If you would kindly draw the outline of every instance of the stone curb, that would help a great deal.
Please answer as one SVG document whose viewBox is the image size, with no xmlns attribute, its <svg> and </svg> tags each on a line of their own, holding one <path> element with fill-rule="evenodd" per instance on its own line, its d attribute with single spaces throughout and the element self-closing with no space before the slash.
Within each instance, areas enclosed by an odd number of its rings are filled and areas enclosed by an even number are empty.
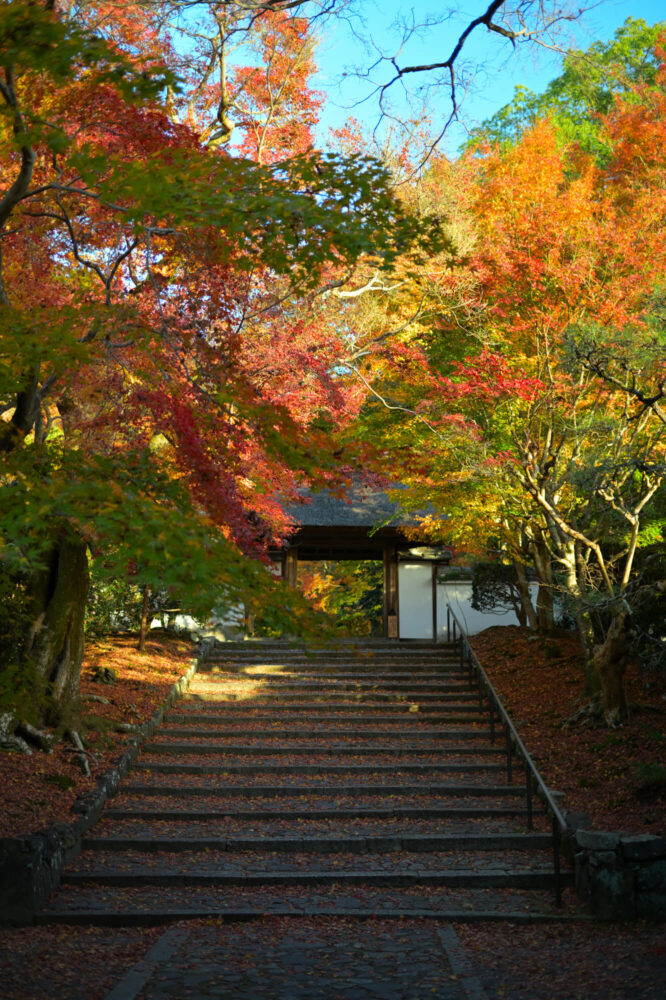
<svg viewBox="0 0 666 1000">
<path fill-rule="evenodd" d="M 139 727 L 132 746 L 123 753 L 116 764 L 99 778 L 95 789 L 77 798 L 71 810 L 79 817 L 70 823 L 57 823 L 35 834 L 16 838 L 0 838 L 0 925 L 23 926 L 32 923 L 37 912 L 51 893 L 58 887 L 64 866 L 80 852 L 83 837 L 97 821 L 108 798 L 116 793 L 120 781 L 129 771 L 145 740 L 151 738 L 162 721 L 165 713 L 188 688 L 192 678 L 212 647 L 204 641 L 199 645 L 197 657 L 191 660 L 185 672 L 171 687 L 162 703 L 153 713 L 149 720 Z"/>
<path fill-rule="evenodd" d="M 149 869 L 145 874 L 129 871 L 114 871 L 94 870 L 65 872 L 64 883 L 70 886 L 96 885 L 120 888 L 225 887 L 250 887 L 281 886 L 289 888 L 295 886 L 319 887 L 332 885 L 347 886 L 429 886 L 476 889 L 480 888 L 549 889 L 556 887 L 556 876 L 548 869 L 533 869 L 505 871 L 499 868 L 487 871 L 443 869 L 438 871 L 424 868 L 399 871 L 370 871 L 363 869 L 352 871 L 338 869 L 317 871 L 279 871 L 271 870 L 233 873 L 213 871 L 189 871 L 175 872 L 169 869 Z M 562 885 L 573 885 L 573 878 L 567 874 L 560 876 Z"/>
<path fill-rule="evenodd" d="M 460 941 L 454 927 L 450 924 L 442 928 L 436 928 L 436 933 L 454 975 L 463 992 L 468 1000 L 488 1000 L 487 994 L 472 965 L 467 954 Z"/>
<path fill-rule="evenodd" d="M 99 914 L 89 910 L 39 914 L 36 922 L 41 926 L 57 924 L 108 926 L 153 926 L 181 921 L 211 919 L 232 923 L 257 920 L 275 916 L 295 918 L 334 917 L 352 917 L 359 920 L 377 919 L 402 921 L 410 919 L 462 923 L 482 923 L 497 922 L 526 925 L 553 924 L 594 923 L 596 918 L 588 914 L 566 914 L 522 911 L 474 910 L 397 909 L 337 907 L 317 908 L 306 906 L 297 909 L 286 906 L 282 909 L 201 907 L 184 909 L 126 910 Z"/>
<path fill-rule="evenodd" d="M 168 962 L 172 957 L 186 942 L 191 932 L 191 928 L 173 927 L 164 933 L 147 953 L 144 958 L 135 964 L 104 1000 L 135 1000 L 141 991 L 158 967 Z"/>
</svg>

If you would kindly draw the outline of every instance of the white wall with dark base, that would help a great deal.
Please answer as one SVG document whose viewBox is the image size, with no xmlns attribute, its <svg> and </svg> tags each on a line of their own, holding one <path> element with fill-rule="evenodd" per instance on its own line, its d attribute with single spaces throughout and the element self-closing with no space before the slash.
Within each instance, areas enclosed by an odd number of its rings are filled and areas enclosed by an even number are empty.
<svg viewBox="0 0 666 1000">
<path fill-rule="evenodd" d="M 433 640 L 433 603 L 432 570 L 430 563 L 419 563 L 401 562 L 398 567 L 399 639 Z M 453 581 L 436 584 L 437 620 L 437 641 L 447 641 L 447 625 L 446 608 L 448 602 L 467 633 L 473 635 L 495 625 L 515 625 L 520 624 L 514 611 L 491 613 L 477 611 L 471 607 L 472 594 L 472 581 Z M 532 599 L 536 600 L 537 585 L 531 585 Z"/>
</svg>

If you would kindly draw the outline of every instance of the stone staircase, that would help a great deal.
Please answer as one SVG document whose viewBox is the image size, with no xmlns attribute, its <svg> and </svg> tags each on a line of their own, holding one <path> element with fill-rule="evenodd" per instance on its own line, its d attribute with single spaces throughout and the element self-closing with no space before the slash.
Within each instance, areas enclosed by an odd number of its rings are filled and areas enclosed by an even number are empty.
<svg viewBox="0 0 666 1000">
<path fill-rule="evenodd" d="M 497 920 L 528 921 L 565 919 L 555 906 L 551 840 L 547 818 L 535 807 L 533 830 L 526 830 L 525 773 L 514 759 L 512 782 L 508 783 L 502 730 L 496 725 L 492 743 L 489 717 L 452 647 L 370 641 L 311 651 L 279 641 L 219 644 L 141 756 L 64 876 L 62 886 L 38 917 L 39 922 L 154 923 L 200 916 L 240 920 L 268 914 L 359 917 L 427 917 L 445 920 Z"/>
</svg>

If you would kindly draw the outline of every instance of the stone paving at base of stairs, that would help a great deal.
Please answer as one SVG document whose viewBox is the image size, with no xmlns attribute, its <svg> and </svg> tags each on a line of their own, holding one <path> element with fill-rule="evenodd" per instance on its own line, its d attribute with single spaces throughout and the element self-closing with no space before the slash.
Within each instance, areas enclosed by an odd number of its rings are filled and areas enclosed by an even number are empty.
<svg viewBox="0 0 666 1000">
<path fill-rule="evenodd" d="M 453 927 L 412 921 L 367 921 L 359 924 L 338 919 L 300 922 L 283 918 L 268 918 L 250 923 L 233 925 L 177 925 L 168 929 L 144 959 L 128 973 L 104 1000 L 179 1000 L 211 998 L 230 1000 L 405 1000 L 486 1000 L 485 993 L 466 957 Z"/>
<path fill-rule="evenodd" d="M 402 914 L 406 919 L 417 916 L 433 919 L 476 921 L 496 918 L 517 923 L 545 920 L 566 921 L 571 918 L 581 920 L 582 908 L 578 901 L 569 896 L 564 907 L 557 907 L 551 893 L 546 898 L 528 889 L 449 886 L 397 886 L 345 885 L 339 883 L 326 885 L 228 886 L 198 885 L 194 894 L 190 888 L 179 886 L 136 886 L 64 885 L 59 892 L 56 906 L 47 908 L 38 916 L 39 923 L 100 922 L 115 926 L 132 923 L 145 924 L 164 922 L 162 915 L 181 914 L 183 919 L 199 916 L 226 916 L 230 919 L 237 913 L 242 920 L 270 913 L 305 917 L 324 913 L 342 917 Z"/>
</svg>

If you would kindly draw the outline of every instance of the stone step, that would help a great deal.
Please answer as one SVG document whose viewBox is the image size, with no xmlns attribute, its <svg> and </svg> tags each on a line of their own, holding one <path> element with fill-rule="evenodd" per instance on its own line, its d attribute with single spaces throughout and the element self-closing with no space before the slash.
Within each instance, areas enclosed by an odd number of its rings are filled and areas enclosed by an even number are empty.
<svg viewBox="0 0 666 1000">
<path fill-rule="evenodd" d="M 389 680 L 439 680 L 452 683 L 470 683 L 470 671 L 458 661 L 440 661 L 429 663 L 371 663 L 366 660 L 362 665 L 351 663 L 316 663 L 292 660 L 283 662 L 264 660 L 209 660 L 199 666 L 197 673 L 206 677 L 212 674 L 225 674 L 234 677 L 248 677 L 263 676 L 276 678 L 283 677 L 335 677 L 344 680 L 385 678 Z"/>
<path fill-rule="evenodd" d="M 444 673 L 440 670 L 416 673 L 412 671 L 366 672 L 349 671 L 335 672 L 328 670 L 308 671 L 299 669 L 280 674 L 270 671 L 261 672 L 260 667 L 249 670 L 234 669 L 226 670 L 222 667 L 203 664 L 198 669 L 196 676 L 210 678 L 208 676 L 236 678 L 240 676 L 254 680 L 271 680 L 277 682 L 282 678 L 289 680 L 296 677 L 301 682 L 337 682 L 358 684 L 389 683 L 409 683 L 414 681 L 420 685 L 436 684 L 440 686 L 449 686 L 453 690 L 470 688 L 469 674 L 465 672 Z"/>
<path fill-rule="evenodd" d="M 40 917 L 41 922 L 146 923 L 209 916 L 238 921 L 274 913 L 398 918 L 555 920 L 550 825 L 544 810 L 535 802 L 532 830 L 527 831 L 526 780 L 521 766 L 513 760 L 516 783 L 506 785 L 505 734 L 497 720 L 491 740 L 490 716 L 453 648 L 444 645 L 383 643 L 379 641 L 308 650 L 288 643 L 237 643 L 220 646 L 141 754 L 96 828 L 85 839 L 83 853 L 65 870 L 62 888 Z M 568 873 L 559 884 L 572 884 Z"/>
<path fill-rule="evenodd" d="M 283 717 L 270 715 L 266 717 L 252 716 L 252 730 L 237 727 L 237 723 L 229 725 L 228 715 L 222 714 L 172 712 L 167 716 L 164 729 L 169 732 L 171 725 L 189 725 L 186 731 L 195 735 L 223 735 L 227 737 L 246 737 L 251 732 L 256 735 L 258 731 L 269 734 L 274 729 L 288 737 L 315 737 L 319 740 L 328 736 L 375 737 L 396 735 L 404 738 L 419 735 L 441 739 L 488 740 L 490 733 L 484 728 L 441 727 L 423 720 L 421 713 L 412 713 L 416 718 L 402 716 L 394 722 L 389 722 L 381 729 L 375 728 L 377 720 L 363 722 L 365 717 L 361 716 L 353 729 L 340 724 L 342 720 L 335 716 L 309 717 L 308 724 L 319 718 L 324 720 L 321 725 L 326 724 L 327 728 L 299 727 L 286 727 Z M 216 728 L 203 731 L 193 727 L 192 723 L 202 726 L 216 723 Z M 254 727 L 255 721 L 266 722 L 268 726 L 259 730 Z M 328 728 L 331 722 L 337 723 L 333 728 Z"/>
<path fill-rule="evenodd" d="M 160 774 L 209 775 L 252 775 L 256 774 L 295 775 L 349 775 L 353 777 L 375 774 L 394 774 L 398 773 L 426 775 L 445 773 L 455 774 L 470 772 L 501 773 L 507 769 L 504 764 L 491 762 L 475 763 L 423 763 L 411 761 L 400 761 L 398 765 L 381 763 L 333 764 L 256 762 L 251 764 L 243 763 L 197 763 L 148 760 L 143 754 L 134 766 L 134 771 L 146 771 Z"/>
<path fill-rule="evenodd" d="M 337 669 L 353 672 L 380 669 L 422 670 L 427 669 L 465 669 L 465 664 L 460 659 L 459 652 L 443 655 L 437 652 L 424 652 L 417 654 L 388 655 L 383 653 L 370 653 L 355 658 L 348 654 L 332 655 L 329 651 L 324 655 L 306 655 L 302 653 L 287 655 L 283 653 L 251 654 L 234 653 L 229 655 L 216 655 L 208 657 L 204 662 L 203 667 L 231 664 L 243 666 L 256 666 L 301 667 L 315 671 Z"/>
<path fill-rule="evenodd" d="M 521 817 L 492 819 L 487 816 L 454 820 L 425 819 L 421 820 L 381 819 L 322 820 L 309 817 L 299 821 L 293 819 L 233 820 L 227 817 L 210 820 L 150 820 L 153 828 L 149 831 L 145 827 L 146 820 L 136 819 L 115 820 L 111 818 L 101 821 L 94 831 L 96 838 L 137 838 L 146 843 L 156 838 L 176 843 L 185 838 L 205 841 L 240 840 L 259 837 L 264 840 L 274 837 L 327 838 L 347 838 L 433 836 L 469 835 L 473 834 L 519 836 L 528 832 L 524 813 Z M 548 832 L 548 824 L 541 814 L 530 832 Z"/>
<path fill-rule="evenodd" d="M 137 820 L 146 823 L 164 821 L 190 823 L 213 821 L 259 822 L 272 820 L 298 823 L 301 831 L 303 820 L 310 820 L 314 823 L 324 821 L 344 822 L 351 820 L 386 822 L 397 820 L 402 822 L 417 821 L 459 821 L 481 819 L 496 820 L 525 818 L 525 809 L 514 806 L 497 807 L 479 806 L 450 808 L 433 806 L 414 807 L 404 806 L 365 808 L 336 808 L 278 809 L 239 809 L 235 808 L 205 809 L 177 808 L 173 805 L 168 809 L 151 808 L 143 809 L 120 807 L 106 808 L 102 821 Z"/>
<path fill-rule="evenodd" d="M 364 685 L 376 683 L 401 684 L 412 682 L 419 684 L 443 684 L 472 687 L 471 672 L 457 664 L 432 664 L 405 668 L 405 664 L 393 666 L 379 665 L 365 666 L 361 669 L 332 664 L 327 666 L 319 665 L 315 668 L 307 664 L 257 662 L 244 664 L 225 661 L 217 663 L 207 663 L 200 666 L 196 676 L 207 680 L 219 678 L 223 680 L 255 680 L 263 682 L 313 682 L 351 684 L 358 682 Z"/>
<path fill-rule="evenodd" d="M 413 646 L 402 643 L 396 644 L 334 645 L 327 644 L 317 647 L 310 645 L 294 645 L 290 648 L 278 646 L 270 642 L 262 641 L 251 648 L 236 646 L 226 643 L 215 646 L 207 651 L 205 661 L 231 657 L 268 656 L 288 661 L 296 657 L 304 657 L 316 663 L 324 660 L 345 658 L 356 663 L 360 663 L 377 658 L 400 659 L 409 660 L 417 658 L 443 658 L 460 656 L 460 646 L 458 642 L 454 645 L 441 642 Z"/>
<path fill-rule="evenodd" d="M 448 744 L 441 748 L 433 745 L 425 746 L 410 743 L 401 745 L 381 745 L 367 744 L 362 747 L 345 744 L 337 744 L 324 747 L 314 744 L 286 746 L 283 741 L 280 745 L 260 744 L 233 745 L 229 744 L 172 741 L 161 740 L 144 744 L 142 749 L 144 754 L 155 755 L 204 755 L 215 754 L 219 756 L 296 756 L 360 756 L 403 757 L 410 754 L 443 757 L 474 757 L 499 756 L 504 754 L 500 747 L 464 747 Z"/>
<path fill-rule="evenodd" d="M 148 799 L 139 799 L 140 810 L 120 810 L 127 818 L 116 818 L 110 813 L 96 825 L 92 835 L 102 838 L 139 838 L 145 842 L 164 837 L 171 841 L 186 839 L 221 840 L 259 838 L 263 841 L 272 837 L 325 838 L 370 838 L 434 836 L 501 835 L 512 837 L 537 832 L 552 833 L 544 812 L 534 817 L 532 829 L 528 830 L 525 810 L 496 810 L 506 815 L 483 814 L 479 809 L 474 816 L 470 809 L 465 816 L 417 818 L 352 816 L 339 815 L 330 819 L 330 810 L 312 811 L 307 814 L 302 810 L 300 819 L 284 810 L 253 810 L 264 815 L 263 819 L 234 818 L 235 809 L 226 814 L 219 813 L 211 818 L 197 818 L 195 810 L 188 810 L 179 803 L 180 815 L 167 815 L 165 810 L 150 814 Z"/>
<path fill-rule="evenodd" d="M 173 837 L 152 836 L 147 832 L 144 837 L 130 836 L 89 836 L 83 839 L 83 851 L 106 852 L 136 851 L 155 852 L 250 852 L 333 854 L 351 853 L 355 854 L 409 852 L 414 853 L 460 851 L 546 851 L 552 849 L 552 838 L 548 833 L 465 834 L 437 835 L 415 834 L 390 835 L 322 836 L 188 837 L 179 834 Z"/>
<path fill-rule="evenodd" d="M 378 637 L 348 637 L 336 639 L 334 642 L 316 643 L 281 640 L 262 638 L 255 641 L 220 641 L 209 647 L 206 654 L 207 658 L 230 652 L 263 655 L 266 651 L 275 654 L 322 656 L 336 656 L 345 655 L 355 659 L 362 659 L 366 656 L 377 655 L 403 656 L 424 655 L 453 655 L 459 653 L 459 642 L 448 642 L 440 638 L 434 643 L 431 639 L 417 640 L 389 640 Z"/>
<path fill-rule="evenodd" d="M 245 655 L 283 655 L 287 658 L 296 655 L 303 655 L 313 657 L 333 657 L 346 656 L 355 659 L 362 659 L 369 656 L 383 655 L 398 658 L 402 656 L 457 655 L 459 650 L 459 643 L 432 642 L 381 640 L 374 642 L 366 640 L 356 641 L 343 641 L 334 645 L 328 644 L 317 646 L 304 643 L 279 643 L 263 639 L 253 643 L 242 643 L 226 642 L 217 644 L 209 651 L 207 659 L 230 653 Z"/>
<path fill-rule="evenodd" d="M 488 717 L 478 714 L 457 713 L 449 716 L 438 714 L 433 718 L 418 711 L 405 712 L 400 715 L 378 712 L 361 715 L 358 711 L 324 712 L 313 710 L 306 715 L 306 709 L 292 711 L 291 706 L 245 705 L 230 703 L 206 704 L 204 711 L 180 712 L 176 718 L 170 717 L 167 722 L 175 721 L 188 727 L 203 725 L 214 726 L 216 730 L 240 731 L 239 726 L 246 725 L 245 734 L 274 730 L 287 733 L 307 727 L 318 738 L 322 733 L 350 732 L 361 734 L 370 731 L 380 732 L 376 727 L 383 726 L 382 733 L 389 735 L 395 732 L 404 735 L 423 733 L 431 734 L 433 728 L 445 728 L 450 737 L 443 732 L 434 734 L 445 738 L 458 739 L 481 738 L 490 742 L 492 738 Z M 494 724 L 495 739 L 499 740 L 505 730 L 495 717 Z"/>
<path fill-rule="evenodd" d="M 251 660 L 271 659 L 286 662 L 301 660 L 312 663 L 333 662 L 344 660 L 356 665 L 371 661 L 426 661 L 459 660 L 459 648 L 440 643 L 419 647 L 399 647 L 393 648 L 374 646 L 338 648 L 324 647 L 320 649 L 301 647 L 286 648 L 267 645 L 251 649 L 232 648 L 226 645 L 214 648 L 207 656 L 205 662 L 212 662 L 229 659 Z"/>
<path fill-rule="evenodd" d="M 275 703 L 276 707 L 284 703 L 288 705 L 302 706 L 309 710 L 313 704 L 333 702 L 332 707 L 344 707 L 351 706 L 358 709 L 360 703 L 371 708 L 378 703 L 427 704 L 433 703 L 449 712 L 470 712 L 470 702 L 478 705 L 478 697 L 473 697 L 462 703 L 454 701 L 442 700 L 442 692 L 404 691 L 382 691 L 375 689 L 354 693 L 354 691 L 324 690 L 319 686 L 299 691 L 287 690 L 277 686 L 270 690 L 264 686 L 256 693 L 225 694 L 222 690 L 217 699 L 213 697 L 206 691 L 205 700 L 224 703 L 227 698 L 247 704 Z M 194 684 L 184 697 L 185 701 L 200 697 Z"/>
<path fill-rule="evenodd" d="M 357 719 L 386 718 L 392 715 L 403 715 L 418 714 L 420 718 L 434 718 L 440 722 L 467 722 L 474 721 L 487 723 L 487 714 L 476 710 L 471 705 L 450 705 L 442 702 L 424 705 L 424 713 L 420 711 L 421 701 L 417 699 L 389 703 L 361 701 L 345 702 L 331 702 L 326 699 L 294 703 L 285 698 L 280 702 L 277 698 L 270 701 L 259 698 L 243 698 L 223 700 L 203 700 L 190 693 L 180 704 L 181 712 L 188 704 L 205 705 L 207 714 L 213 711 L 220 715 L 246 714 L 249 719 L 258 713 L 265 717 L 308 713 L 311 718 L 336 715 Z M 326 712 L 316 712 L 318 704 L 326 707 Z"/>
<path fill-rule="evenodd" d="M 265 671 L 266 677 L 277 680 L 292 678 L 306 678 L 326 680 L 338 679 L 342 682 L 364 681 L 370 683 L 383 676 L 390 682 L 399 683 L 414 679 L 421 683 L 436 682 L 449 676 L 459 680 L 469 677 L 468 663 L 455 660 L 434 659 L 429 661 L 396 661 L 380 660 L 376 659 L 352 662 L 319 660 L 303 661 L 283 660 L 245 662 L 231 659 L 207 662 L 200 665 L 200 671 L 205 674 L 211 671 L 225 671 L 227 664 L 235 677 L 237 670 L 247 671 L 248 677 Z"/>
<path fill-rule="evenodd" d="M 213 797 L 272 798 L 294 796 L 302 792 L 308 796 L 332 796 L 336 795 L 385 797 L 389 796 L 428 795 L 445 798 L 458 797 L 481 798 L 524 798 L 526 789 L 517 785 L 467 785 L 459 783 L 380 783 L 350 783 L 337 785 L 323 784 L 298 784 L 293 782 L 289 785 L 250 785 L 172 784 L 150 784 L 129 781 L 122 786 L 125 794 L 148 796 L 174 795 L 174 790 L 182 797 L 208 796 Z"/>
<path fill-rule="evenodd" d="M 322 886 L 335 885 L 348 887 L 357 886 L 431 886 L 459 888 L 481 888 L 554 889 L 556 882 L 553 872 L 548 868 L 507 871 L 500 869 L 482 872 L 474 869 L 453 869 L 400 871 L 394 864 L 389 871 L 375 871 L 362 868 L 351 871 L 334 870 L 283 872 L 271 870 L 233 873 L 187 869 L 179 872 L 170 869 L 151 868 L 144 871 L 109 871 L 102 869 L 83 871 L 66 870 L 63 876 L 63 884 L 74 886 L 93 883 L 98 886 L 138 887 L 143 886 L 183 886 L 202 888 L 213 886 Z M 570 885 L 573 879 L 566 873 L 561 880 L 561 884 Z"/>
<path fill-rule="evenodd" d="M 292 674 L 276 679 L 275 674 L 242 674 L 232 673 L 230 677 L 217 671 L 204 672 L 200 671 L 197 676 L 208 681 L 218 681 L 223 684 L 228 680 L 235 680 L 240 676 L 249 681 L 261 682 L 261 689 L 271 692 L 284 691 L 319 690 L 373 692 L 377 690 L 403 692 L 401 691 L 448 692 L 459 694 L 462 698 L 477 698 L 473 691 L 469 693 L 470 686 L 464 679 L 455 684 L 437 678 L 432 680 L 417 680 L 412 677 L 402 680 L 380 676 L 369 679 L 331 677 L 327 676 L 315 677 L 310 676 L 294 678 Z"/>
<path fill-rule="evenodd" d="M 390 682 L 404 682 L 415 680 L 420 683 L 447 681 L 470 683 L 470 672 L 465 662 L 439 660 L 417 664 L 405 661 L 390 664 L 369 660 L 353 663 L 340 662 L 255 660 L 249 661 L 227 659 L 200 663 L 196 675 L 207 677 L 212 674 L 234 677 L 259 677 L 277 681 L 291 679 L 351 682 L 358 681 L 370 683 L 382 678 Z"/>
<path fill-rule="evenodd" d="M 355 714 L 312 713 L 305 719 L 298 716 L 291 718 L 279 713 L 248 709 L 247 714 L 239 717 L 239 712 L 212 710 L 207 706 L 205 710 L 181 711 L 169 715 L 165 722 L 189 726 L 214 726 L 217 732 L 245 734 L 249 732 L 277 730 L 286 734 L 308 732 L 318 739 L 320 734 L 337 733 L 346 735 L 367 734 L 377 735 L 397 733 L 401 734 L 422 732 L 443 738 L 458 739 L 490 740 L 491 734 L 487 719 L 471 722 L 455 716 L 442 726 L 442 716 L 438 715 L 434 717 L 420 713 L 405 713 L 393 716 L 371 717 Z M 502 733 L 500 727 L 496 724 L 496 733 Z M 379 722 L 383 724 L 383 729 L 377 729 Z M 245 721 L 246 728 L 238 728 Z"/>
<path fill-rule="evenodd" d="M 212 730 L 205 733 L 188 730 L 171 730 L 162 726 L 159 733 L 165 738 L 173 738 L 168 741 L 145 743 L 142 748 L 145 753 L 158 754 L 197 754 L 220 753 L 239 756 L 271 755 L 275 756 L 292 755 L 346 755 L 363 753 L 368 755 L 399 756 L 410 753 L 419 754 L 436 754 L 443 757 L 454 756 L 495 757 L 504 756 L 504 749 L 498 746 L 469 746 L 446 743 L 442 746 L 434 738 L 422 737 L 419 743 L 414 742 L 415 734 L 406 734 L 404 743 L 394 740 L 387 744 L 363 743 L 358 745 L 354 742 L 337 743 L 325 745 L 287 741 L 283 739 L 277 744 L 254 742 L 240 744 L 222 742 L 229 737 Z M 207 736 L 215 741 L 202 743 L 192 741 Z"/>
</svg>

